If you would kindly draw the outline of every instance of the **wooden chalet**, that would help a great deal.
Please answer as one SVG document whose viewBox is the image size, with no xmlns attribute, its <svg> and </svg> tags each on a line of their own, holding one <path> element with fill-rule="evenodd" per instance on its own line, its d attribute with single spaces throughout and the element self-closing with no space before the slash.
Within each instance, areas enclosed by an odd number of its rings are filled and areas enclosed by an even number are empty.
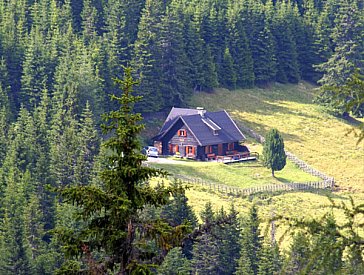
<svg viewBox="0 0 364 275">
<path fill-rule="evenodd" d="M 202 108 L 192 109 L 176 108 L 172 108 L 158 135 L 154 139 L 154 146 L 157 147 L 161 155 L 176 155 L 183 157 L 202 160 L 213 159 L 224 156 L 242 156 L 242 154 L 249 155 L 249 149 L 241 143 L 246 139 L 230 116 L 225 110 L 214 112 L 208 112 Z"/>
</svg>

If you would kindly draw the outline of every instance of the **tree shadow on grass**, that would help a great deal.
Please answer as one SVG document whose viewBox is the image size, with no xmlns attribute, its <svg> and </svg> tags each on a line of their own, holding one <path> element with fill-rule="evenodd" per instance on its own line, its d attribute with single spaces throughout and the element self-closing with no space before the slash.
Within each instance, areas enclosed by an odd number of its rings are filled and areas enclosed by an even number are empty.
<svg viewBox="0 0 364 275">
<path fill-rule="evenodd" d="M 282 177 L 279 177 L 275 176 L 274 178 L 280 182 L 281 183 L 293 183 L 293 182 L 289 180 Z"/>
</svg>

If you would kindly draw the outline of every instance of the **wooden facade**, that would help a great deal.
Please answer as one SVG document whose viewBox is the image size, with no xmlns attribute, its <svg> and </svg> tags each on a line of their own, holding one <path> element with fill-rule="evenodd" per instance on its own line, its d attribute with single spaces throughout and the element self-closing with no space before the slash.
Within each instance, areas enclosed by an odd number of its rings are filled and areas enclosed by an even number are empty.
<svg viewBox="0 0 364 275">
<path fill-rule="evenodd" d="M 166 121 L 161 130 L 159 135 L 154 138 L 154 146 L 158 148 L 160 155 L 176 155 L 182 157 L 202 160 L 215 159 L 219 156 L 232 156 L 238 153 L 249 152 L 246 146 L 240 144 L 245 138 L 227 113 L 224 111 L 200 114 L 186 114 L 187 109 L 181 109 L 185 114 L 173 117 Z M 181 110 L 175 108 L 170 112 L 176 112 Z M 220 125 L 225 127 L 220 127 Z"/>
<path fill-rule="evenodd" d="M 161 155 L 177 155 L 181 157 L 189 158 L 193 159 L 206 160 L 216 159 L 217 156 L 226 156 L 233 155 L 239 152 L 249 152 L 248 148 L 238 142 L 215 144 L 200 146 L 198 142 L 191 132 L 187 128 L 184 124 L 177 130 L 177 126 L 173 136 L 169 140 L 165 139 L 161 142 L 156 140 L 153 145 L 158 148 Z"/>
</svg>

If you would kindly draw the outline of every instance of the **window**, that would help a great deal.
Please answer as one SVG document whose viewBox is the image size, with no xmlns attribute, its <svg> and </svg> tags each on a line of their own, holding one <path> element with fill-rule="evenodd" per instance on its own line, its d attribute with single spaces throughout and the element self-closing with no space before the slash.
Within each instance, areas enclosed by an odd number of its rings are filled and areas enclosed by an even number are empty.
<svg viewBox="0 0 364 275">
<path fill-rule="evenodd" d="M 207 145 L 205 148 L 205 154 L 208 154 L 213 152 L 212 147 L 213 146 Z"/>
<path fill-rule="evenodd" d="M 228 143 L 228 149 L 229 151 L 234 150 L 234 143 Z"/>
<path fill-rule="evenodd" d="M 187 136 L 187 134 L 186 130 L 182 129 L 178 130 L 178 136 L 185 137 Z"/>
<path fill-rule="evenodd" d="M 186 146 L 186 155 L 191 155 L 189 154 L 195 155 L 195 147 L 193 146 Z"/>
</svg>

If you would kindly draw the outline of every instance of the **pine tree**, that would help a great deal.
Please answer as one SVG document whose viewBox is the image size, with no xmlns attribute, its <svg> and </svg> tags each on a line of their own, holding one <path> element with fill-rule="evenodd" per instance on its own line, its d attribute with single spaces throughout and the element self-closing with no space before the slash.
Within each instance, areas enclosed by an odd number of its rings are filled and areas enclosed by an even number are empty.
<svg viewBox="0 0 364 275">
<path fill-rule="evenodd" d="M 169 249 L 179 244 L 180 240 L 184 235 L 184 226 L 172 227 L 167 224 L 161 219 L 151 220 L 146 224 L 139 223 L 138 213 L 144 209 L 146 205 L 159 206 L 167 204 L 170 192 L 178 191 L 160 186 L 153 188 L 146 182 L 150 177 L 164 174 L 162 171 L 143 166 L 142 161 L 146 159 L 142 154 L 136 153 L 139 147 L 138 135 L 144 126 L 139 123 L 141 115 L 132 113 L 134 104 L 139 98 L 132 95 L 132 88 L 137 82 L 131 77 L 131 68 L 125 68 L 125 80 L 116 80 L 124 93 L 119 97 L 115 95 L 111 98 L 118 101 L 121 109 L 108 113 L 103 118 L 109 123 L 102 126 L 105 134 L 112 132 L 112 136 L 103 144 L 110 152 L 107 158 L 108 166 L 101 172 L 102 186 L 91 185 L 67 187 L 58 191 L 64 200 L 72 202 L 80 208 L 80 219 L 88 223 L 76 233 L 68 230 L 58 232 L 58 236 L 68 247 L 67 253 L 72 256 L 85 255 L 89 272 L 105 272 L 110 268 L 117 268 L 119 273 L 134 272 L 148 272 L 148 264 L 153 263 L 154 255 L 140 255 L 141 251 L 135 242 L 146 245 L 150 241 L 154 241 L 161 251 L 160 257 L 164 257 Z M 101 248 L 104 253 L 99 263 L 95 258 L 95 252 Z"/>
<path fill-rule="evenodd" d="M 286 156 L 284 148 L 284 144 L 283 139 L 277 129 L 273 129 L 268 132 L 268 133 L 265 139 L 265 141 L 263 147 L 263 156 L 264 166 L 272 170 L 272 175 L 274 178 L 274 171 L 279 171 L 283 169 L 285 167 L 286 163 Z"/>
<path fill-rule="evenodd" d="M 73 104 L 71 100 L 67 100 L 69 104 L 60 107 L 52 117 L 50 133 L 50 170 L 53 180 L 55 186 L 65 186 L 75 184 L 75 175 L 74 171 L 77 158 L 78 143 L 77 134 L 77 121 L 74 116 L 72 106 Z"/>
<path fill-rule="evenodd" d="M 97 32 L 98 14 L 97 9 L 93 6 L 93 1 L 89 0 L 83 0 L 83 8 L 81 13 L 82 23 L 82 36 L 86 44 L 90 44 L 93 41 L 97 40 Z"/>
<path fill-rule="evenodd" d="M 275 38 L 275 55 L 277 59 L 277 72 L 276 77 L 277 81 L 284 83 L 290 82 L 291 83 L 297 83 L 300 77 L 299 73 L 299 69 L 297 59 L 296 45 L 292 31 L 292 22 L 293 16 L 290 5 L 283 1 L 282 2 L 278 2 L 276 8 L 274 16 L 272 20 L 272 33 Z"/>
<path fill-rule="evenodd" d="M 334 44 L 334 52 L 328 60 L 319 67 L 325 74 L 319 82 L 324 85 L 331 85 L 336 84 L 341 85 L 346 81 L 349 76 L 353 74 L 356 68 L 363 68 L 364 66 L 360 57 L 363 50 L 362 39 L 364 31 L 362 24 L 360 22 L 360 15 L 361 9 L 357 7 L 355 2 L 350 4 L 345 0 L 339 1 L 339 8 L 336 17 L 334 21 L 335 25 L 331 37 Z"/>
<path fill-rule="evenodd" d="M 323 85 L 318 101 L 322 103 L 337 115 L 343 115 L 345 111 L 342 106 L 333 106 L 332 101 L 333 91 L 329 87 L 343 85 L 351 75 L 355 72 L 356 68 L 364 68 L 364 64 L 362 60 L 362 53 L 364 49 L 362 39 L 364 33 L 364 29 L 360 17 L 360 13 L 362 10 L 357 6 L 355 2 L 349 4 L 346 0 L 342 0 L 340 4 L 335 20 L 334 19 L 335 26 L 331 36 L 333 41 L 334 47 L 333 53 L 326 62 L 318 66 L 318 69 L 323 72 L 323 76 L 318 82 Z"/>
<path fill-rule="evenodd" d="M 0 109 L 0 163 L 3 163 L 4 160 L 6 155 L 7 150 L 8 138 L 7 139 L 8 124 L 7 120 L 6 113 L 4 110 L 4 108 Z"/>
<path fill-rule="evenodd" d="M 6 151 L 8 140 L 7 136 L 9 121 L 9 116 L 10 108 L 7 95 L 4 91 L 0 82 L 0 135 L 0 163 L 3 163 L 4 160 L 6 155 Z"/>
<path fill-rule="evenodd" d="M 308 264 L 311 253 L 311 246 L 310 242 L 308 238 L 304 233 L 300 231 L 294 234 L 292 242 L 289 248 L 288 257 L 283 267 L 283 271 L 288 274 L 296 274 L 303 270 L 306 265 Z"/>
<path fill-rule="evenodd" d="M 259 263 L 258 270 L 257 274 L 262 275 L 278 274 L 281 270 L 281 259 L 280 257 L 278 244 L 275 242 L 271 243 L 269 243 L 263 244 L 262 248 L 259 254 Z"/>
<path fill-rule="evenodd" d="M 194 21 L 196 20 L 193 16 L 187 17 L 184 20 L 184 34 L 185 46 L 185 50 L 188 60 L 188 75 L 190 78 L 190 82 L 192 87 L 194 91 L 200 91 L 204 89 L 203 85 L 204 83 L 204 72 L 203 67 L 206 60 L 204 60 L 204 50 L 203 48 L 204 42 L 200 36 L 197 29 L 197 22 Z"/>
<path fill-rule="evenodd" d="M 141 77 L 140 84 L 136 89 L 137 93 L 143 97 L 141 101 L 136 106 L 136 110 L 139 111 L 148 112 L 160 110 L 163 105 L 163 100 L 160 85 L 162 81 L 161 69 L 160 66 L 161 56 L 158 45 L 157 37 L 161 30 L 161 21 L 165 13 L 164 6 L 161 0 L 155 1 L 147 0 L 138 26 L 138 36 L 134 44 L 133 59 L 131 63 L 133 68 Z"/>
<path fill-rule="evenodd" d="M 250 48 L 249 43 L 242 21 L 239 17 L 239 14 L 235 15 L 231 15 L 231 18 L 229 18 L 229 47 L 231 55 L 234 61 L 234 68 L 236 75 L 237 80 L 236 81 L 238 87 L 244 87 L 242 88 L 251 87 L 254 85 L 254 69 L 252 54 Z M 231 13 L 237 13 L 234 9 Z"/>
<path fill-rule="evenodd" d="M 78 184 L 87 184 L 91 182 L 93 177 L 93 171 L 94 159 L 97 154 L 98 149 L 99 145 L 98 134 L 94 127 L 93 116 L 92 112 L 91 112 L 89 103 L 87 102 L 84 110 L 82 114 L 81 114 L 78 138 L 79 138 L 77 152 L 77 156 L 75 170 L 75 181 Z"/>
<path fill-rule="evenodd" d="M 188 205 L 188 199 L 185 194 L 185 192 L 181 192 L 180 194 L 176 195 L 170 203 L 163 207 L 160 214 L 174 226 L 180 225 L 187 221 L 190 223 L 193 228 L 197 226 L 197 218 L 190 205 Z M 171 184 L 175 188 L 181 188 L 181 184 L 176 181 Z"/>
<path fill-rule="evenodd" d="M 29 251 L 24 241 L 25 240 L 24 221 L 23 215 L 26 204 L 24 189 L 21 180 L 21 172 L 13 166 L 7 172 L 7 184 L 2 202 L 2 207 L 3 211 L 0 226 L 0 272 L 3 274 L 31 274 L 31 265 L 29 255 Z"/>
<path fill-rule="evenodd" d="M 209 92 L 213 90 L 213 88 L 219 87 L 218 86 L 218 77 L 215 64 L 212 57 L 210 49 L 208 45 L 205 45 L 204 58 L 205 62 L 203 67 L 204 77 L 204 81 L 202 85 L 203 89 Z"/>
<path fill-rule="evenodd" d="M 216 219 L 223 219 L 227 217 L 227 216 L 233 217 L 230 222 L 222 225 L 218 227 L 214 230 L 214 235 L 216 235 L 219 241 L 219 274 L 234 274 L 237 266 L 237 262 L 240 256 L 240 248 L 241 250 L 240 241 L 240 234 L 241 230 L 239 222 L 240 222 L 237 217 L 238 214 L 234 207 L 232 203 L 228 216 L 222 208 L 218 213 Z"/>
<path fill-rule="evenodd" d="M 161 28 L 159 34 L 157 34 L 158 42 L 157 44 L 160 50 L 161 58 L 159 65 L 161 69 L 162 84 L 161 89 L 164 105 L 169 107 L 176 106 L 182 106 L 192 94 L 192 87 L 190 83 L 187 67 L 188 61 L 185 51 L 185 46 L 183 38 L 183 22 L 180 14 L 182 13 L 180 6 L 172 2 L 168 8 L 161 22 Z"/>
<path fill-rule="evenodd" d="M 242 225 L 241 248 L 240 257 L 238 261 L 238 266 L 235 274 L 257 274 L 259 266 L 259 254 L 261 253 L 262 245 L 262 238 L 260 235 L 259 223 L 260 224 L 258 217 L 257 209 L 255 205 L 253 205 L 250 210 L 248 216 L 243 221 Z"/>
<path fill-rule="evenodd" d="M 249 36 L 250 46 L 252 53 L 253 60 L 254 64 L 254 68 L 255 84 L 262 85 L 266 84 L 274 80 L 276 75 L 277 69 L 276 65 L 275 48 L 274 39 L 271 31 L 271 27 L 268 20 L 266 20 L 263 7 L 255 1 L 254 1 L 250 10 L 249 13 L 250 20 L 244 23 L 245 28 L 247 28 L 246 32 Z"/>
<path fill-rule="evenodd" d="M 158 268 L 158 274 L 164 275 L 185 274 L 190 274 L 191 272 L 191 265 L 188 259 L 186 259 L 180 247 L 177 247 L 170 250 L 162 264 Z"/>
<path fill-rule="evenodd" d="M 207 232 L 197 238 L 193 247 L 192 268 L 194 274 L 202 274 L 206 275 L 211 274 L 218 274 L 219 266 L 220 264 L 218 259 L 219 257 L 219 247 L 217 242 L 215 238 Z"/>
<path fill-rule="evenodd" d="M 343 264 L 342 258 L 344 249 L 343 244 L 343 240 L 337 235 L 338 227 L 336 223 L 335 219 L 331 213 L 322 221 L 322 229 L 319 233 L 314 235 L 312 246 L 312 251 L 309 263 L 307 265 L 304 269 L 304 272 L 320 274 L 333 274 L 337 271 L 341 269 Z"/>
<path fill-rule="evenodd" d="M 236 87 L 237 78 L 236 76 L 233 59 L 230 53 L 229 48 L 226 48 L 225 51 L 222 63 L 222 68 L 221 72 L 219 76 L 221 80 L 220 79 L 220 84 L 225 87 L 231 89 L 235 89 Z"/>
<path fill-rule="evenodd" d="M 48 72 L 47 64 L 49 61 L 45 53 L 45 40 L 42 34 L 38 28 L 34 27 L 30 34 L 30 40 L 25 55 L 25 59 L 23 65 L 23 72 L 21 81 L 22 87 L 21 95 L 22 103 L 28 110 L 32 110 L 40 101 L 42 91 L 46 86 L 48 82 Z"/>
</svg>

